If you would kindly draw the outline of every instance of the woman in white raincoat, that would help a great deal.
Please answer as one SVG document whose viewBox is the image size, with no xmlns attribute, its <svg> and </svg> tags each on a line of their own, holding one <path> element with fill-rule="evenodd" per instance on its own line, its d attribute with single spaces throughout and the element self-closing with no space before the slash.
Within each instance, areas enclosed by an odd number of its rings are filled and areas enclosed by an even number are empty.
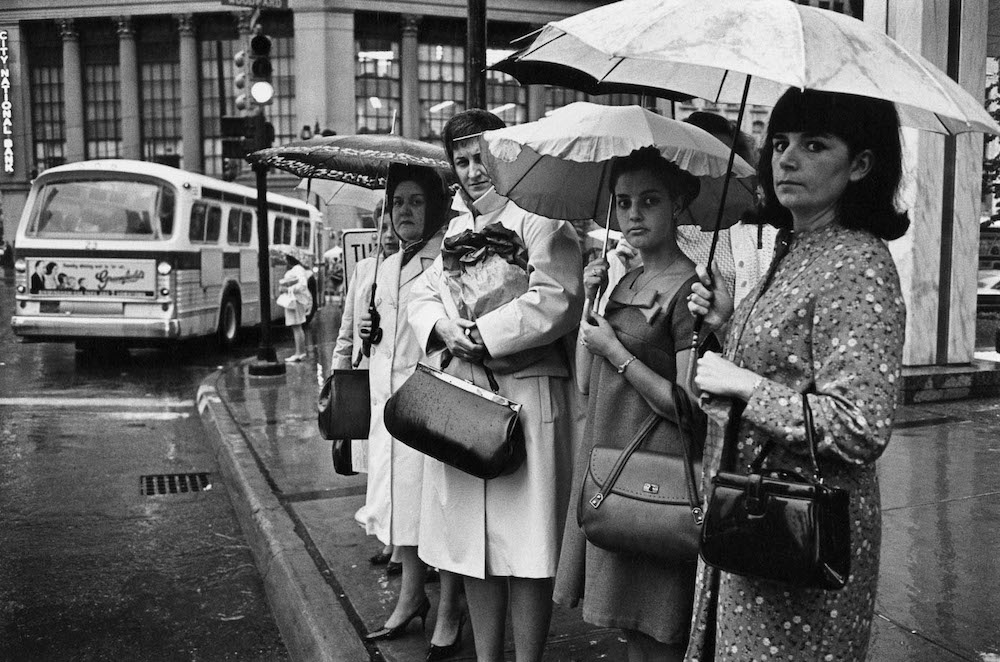
<svg viewBox="0 0 1000 662">
<path fill-rule="evenodd" d="M 522 404 L 520 420 L 525 434 L 527 457 L 523 465 L 510 475 L 484 481 L 429 458 L 425 461 L 419 553 L 427 564 L 463 574 L 479 662 L 501 661 L 508 602 L 513 619 L 514 641 L 518 662 L 540 661 L 551 616 L 553 584 L 570 486 L 572 458 L 578 415 L 564 336 L 575 332 L 583 309 L 581 250 L 573 225 L 528 213 L 496 193 L 480 159 L 477 133 L 505 125 L 495 115 L 476 109 L 454 116 L 444 128 L 444 141 L 452 166 L 471 204 L 470 211 L 452 220 L 446 236 L 450 238 L 466 231 L 479 232 L 491 225 L 502 233 L 512 232 L 527 251 L 527 291 L 470 322 L 458 312 L 473 303 L 454 300 L 440 257 L 415 286 L 408 313 L 418 342 L 429 354 L 445 347 L 453 357 L 446 371 L 488 388 L 482 361 L 493 370 L 502 395 Z"/>
<path fill-rule="evenodd" d="M 283 304 L 286 325 L 292 329 L 296 352 L 284 360 L 288 362 L 301 362 L 306 356 L 306 342 L 303 328 L 313 303 L 312 296 L 308 287 L 309 273 L 292 253 L 288 252 L 285 256 L 287 270 L 278 283 L 285 288 L 285 299 Z"/>
<path fill-rule="evenodd" d="M 394 609 L 382 628 L 369 634 L 370 641 L 397 638 L 415 618 L 420 618 L 423 625 L 431 605 L 424 590 L 426 568 L 418 558 L 416 548 L 420 523 L 420 500 L 424 456 L 391 437 L 385 428 L 383 415 L 386 402 L 413 372 L 423 352 L 405 316 L 414 282 L 433 262 L 440 252 L 443 225 L 446 219 L 445 194 L 441 179 L 431 169 L 393 164 L 390 168 L 387 187 L 393 230 L 400 239 L 401 249 L 382 263 L 376 278 L 375 304 L 381 318 L 382 338 L 371 346 L 369 369 L 372 411 L 368 443 L 368 480 L 365 513 L 367 533 L 376 535 L 383 544 L 393 544 L 402 563 L 400 596 Z M 459 628 L 458 580 L 453 574 L 441 572 L 441 596 L 432 647 L 442 648 L 454 642 Z M 372 318 L 367 310 L 361 316 L 360 335 L 363 340 L 372 336 Z M 370 301 L 370 288 L 365 299 Z"/>
</svg>

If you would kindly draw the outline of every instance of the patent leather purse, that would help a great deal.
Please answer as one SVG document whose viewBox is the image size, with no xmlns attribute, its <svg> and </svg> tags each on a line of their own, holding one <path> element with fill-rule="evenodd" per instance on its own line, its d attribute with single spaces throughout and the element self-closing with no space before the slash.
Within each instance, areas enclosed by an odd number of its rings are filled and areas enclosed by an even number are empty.
<svg viewBox="0 0 1000 662">
<path fill-rule="evenodd" d="M 318 425 L 322 437 L 329 440 L 358 439 L 367 439 L 369 434 L 371 408 L 368 370 L 333 370 L 324 382 L 319 395 L 318 408 Z"/>
<path fill-rule="evenodd" d="M 639 555 L 671 563 L 697 561 L 702 509 L 696 486 L 701 473 L 701 462 L 692 460 L 696 452 L 684 433 L 682 423 L 678 426 L 683 454 L 679 456 L 639 448 L 663 418 L 653 412 L 643 423 L 635 437 L 623 450 L 600 445 L 592 449 L 577 508 L 577 521 L 588 541 L 599 548 L 618 553 Z M 675 409 L 680 413 L 681 400 L 675 390 Z"/>
<path fill-rule="evenodd" d="M 817 462 L 813 419 L 807 396 L 802 395 L 806 434 L 813 475 L 804 477 L 787 473 L 775 478 L 762 470 L 763 463 L 774 444 L 769 440 L 750 464 L 748 475 L 720 471 L 713 479 L 702 529 L 701 556 L 706 563 L 726 572 L 804 587 L 838 590 L 845 585 L 850 572 L 850 524 L 848 491 L 825 485 Z"/>
<path fill-rule="evenodd" d="M 519 417 L 521 405 L 499 395 L 499 387 L 491 371 L 485 368 L 492 391 L 481 388 L 469 382 L 418 362 L 415 371 L 389 399 L 384 409 L 384 420 L 387 431 L 402 443 L 446 464 L 478 478 L 490 479 L 515 472 L 525 460 L 525 441 Z"/>
</svg>

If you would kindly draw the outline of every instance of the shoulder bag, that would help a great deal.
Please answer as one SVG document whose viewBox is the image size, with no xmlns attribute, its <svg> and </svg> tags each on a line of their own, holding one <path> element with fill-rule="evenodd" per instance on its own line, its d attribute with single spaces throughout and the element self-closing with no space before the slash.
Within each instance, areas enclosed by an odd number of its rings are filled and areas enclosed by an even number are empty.
<svg viewBox="0 0 1000 662">
<path fill-rule="evenodd" d="M 702 512 L 696 486 L 702 463 L 691 461 L 695 451 L 679 423 L 683 457 L 639 448 L 663 418 L 654 412 L 646 419 L 636 435 L 624 450 L 598 445 L 592 449 L 588 469 L 584 479 L 577 510 L 578 523 L 590 543 L 612 552 L 641 555 L 668 562 L 693 562 L 697 560 Z M 682 407 L 688 400 L 679 394 L 674 386 L 675 409 L 680 420 Z"/>
<path fill-rule="evenodd" d="M 332 455 L 335 472 L 342 475 L 355 475 L 351 461 L 351 439 L 366 439 L 369 433 L 371 408 L 368 370 L 333 370 L 324 382 L 319 395 L 317 420 L 321 436 L 325 439 L 334 441 Z"/>
<path fill-rule="evenodd" d="M 802 394 L 806 434 L 813 475 L 804 477 L 784 472 L 779 478 L 763 474 L 762 466 L 774 443 L 769 440 L 750 464 L 748 474 L 719 472 L 713 479 L 702 531 L 701 556 L 706 563 L 726 572 L 810 588 L 839 589 L 845 585 L 850 571 L 850 523 L 848 490 L 826 486 L 817 463 L 814 424 L 807 396 Z"/>
<path fill-rule="evenodd" d="M 489 479 L 512 473 L 520 467 L 525 458 L 525 441 L 519 418 L 521 405 L 499 395 L 499 387 L 491 371 L 484 367 L 492 392 L 419 362 L 415 371 L 387 401 L 384 412 L 384 422 L 389 433 L 403 443 L 433 458 L 478 478 Z"/>
</svg>

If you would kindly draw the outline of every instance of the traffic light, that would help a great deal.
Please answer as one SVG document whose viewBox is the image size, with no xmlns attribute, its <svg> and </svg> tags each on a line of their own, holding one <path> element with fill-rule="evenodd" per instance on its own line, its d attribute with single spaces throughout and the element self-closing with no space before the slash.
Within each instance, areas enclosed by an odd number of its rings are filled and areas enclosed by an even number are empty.
<svg viewBox="0 0 1000 662">
<path fill-rule="evenodd" d="M 230 159 L 244 159 L 251 150 L 252 145 L 247 140 L 249 117 L 239 116 L 223 116 L 221 120 L 222 146 L 222 157 Z"/>
<path fill-rule="evenodd" d="M 250 95 L 254 102 L 261 106 L 270 104 L 273 100 L 274 94 L 274 88 L 272 82 L 273 67 L 270 57 L 272 45 L 272 39 L 263 33 L 261 27 L 257 24 L 254 36 L 250 39 L 249 67 L 251 79 L 250 84 Z"/>
<path fill-rule="evenodd" d="M 250 94 L 249 66 L 247 68 L 247 52 L 244 50 L 240 50 L 233 56 L 234 68 L 234 75 L 233 82 L 235 97 L 235 105 L 238 112 L 247 113 L 252 111 L 254 104 Z"/>
<path fill-rule="evenodd" d="M 222 116 L 222 158 L 243 159 L 250 153 L 271 146 L 275 136 L 273 125 L 266 121 L 262 113 L 246 116 Z"/>
</svg>

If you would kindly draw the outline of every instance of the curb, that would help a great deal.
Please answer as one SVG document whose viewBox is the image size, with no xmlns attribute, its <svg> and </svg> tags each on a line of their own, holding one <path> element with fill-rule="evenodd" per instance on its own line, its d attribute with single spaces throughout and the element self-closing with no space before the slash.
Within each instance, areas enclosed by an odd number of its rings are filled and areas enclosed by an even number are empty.
<svg viewBox="0 0 1000 662">
<path fill-rule="evenodd" d="M 198 410 L 229 492 L 231 502 L 262 577 L 269 604 L 291 659 L 298 661 L 357 662 L 371 659 L 343 609 L 310 556 L 303 542 L 295 530 L 294 522 L 279 502 L 261 471 L 245 437 L 218 393 L 217 385 L 224 371 L 220 370 L 204 380 L 198 389 L 196 399 Z"/>
</svg>

